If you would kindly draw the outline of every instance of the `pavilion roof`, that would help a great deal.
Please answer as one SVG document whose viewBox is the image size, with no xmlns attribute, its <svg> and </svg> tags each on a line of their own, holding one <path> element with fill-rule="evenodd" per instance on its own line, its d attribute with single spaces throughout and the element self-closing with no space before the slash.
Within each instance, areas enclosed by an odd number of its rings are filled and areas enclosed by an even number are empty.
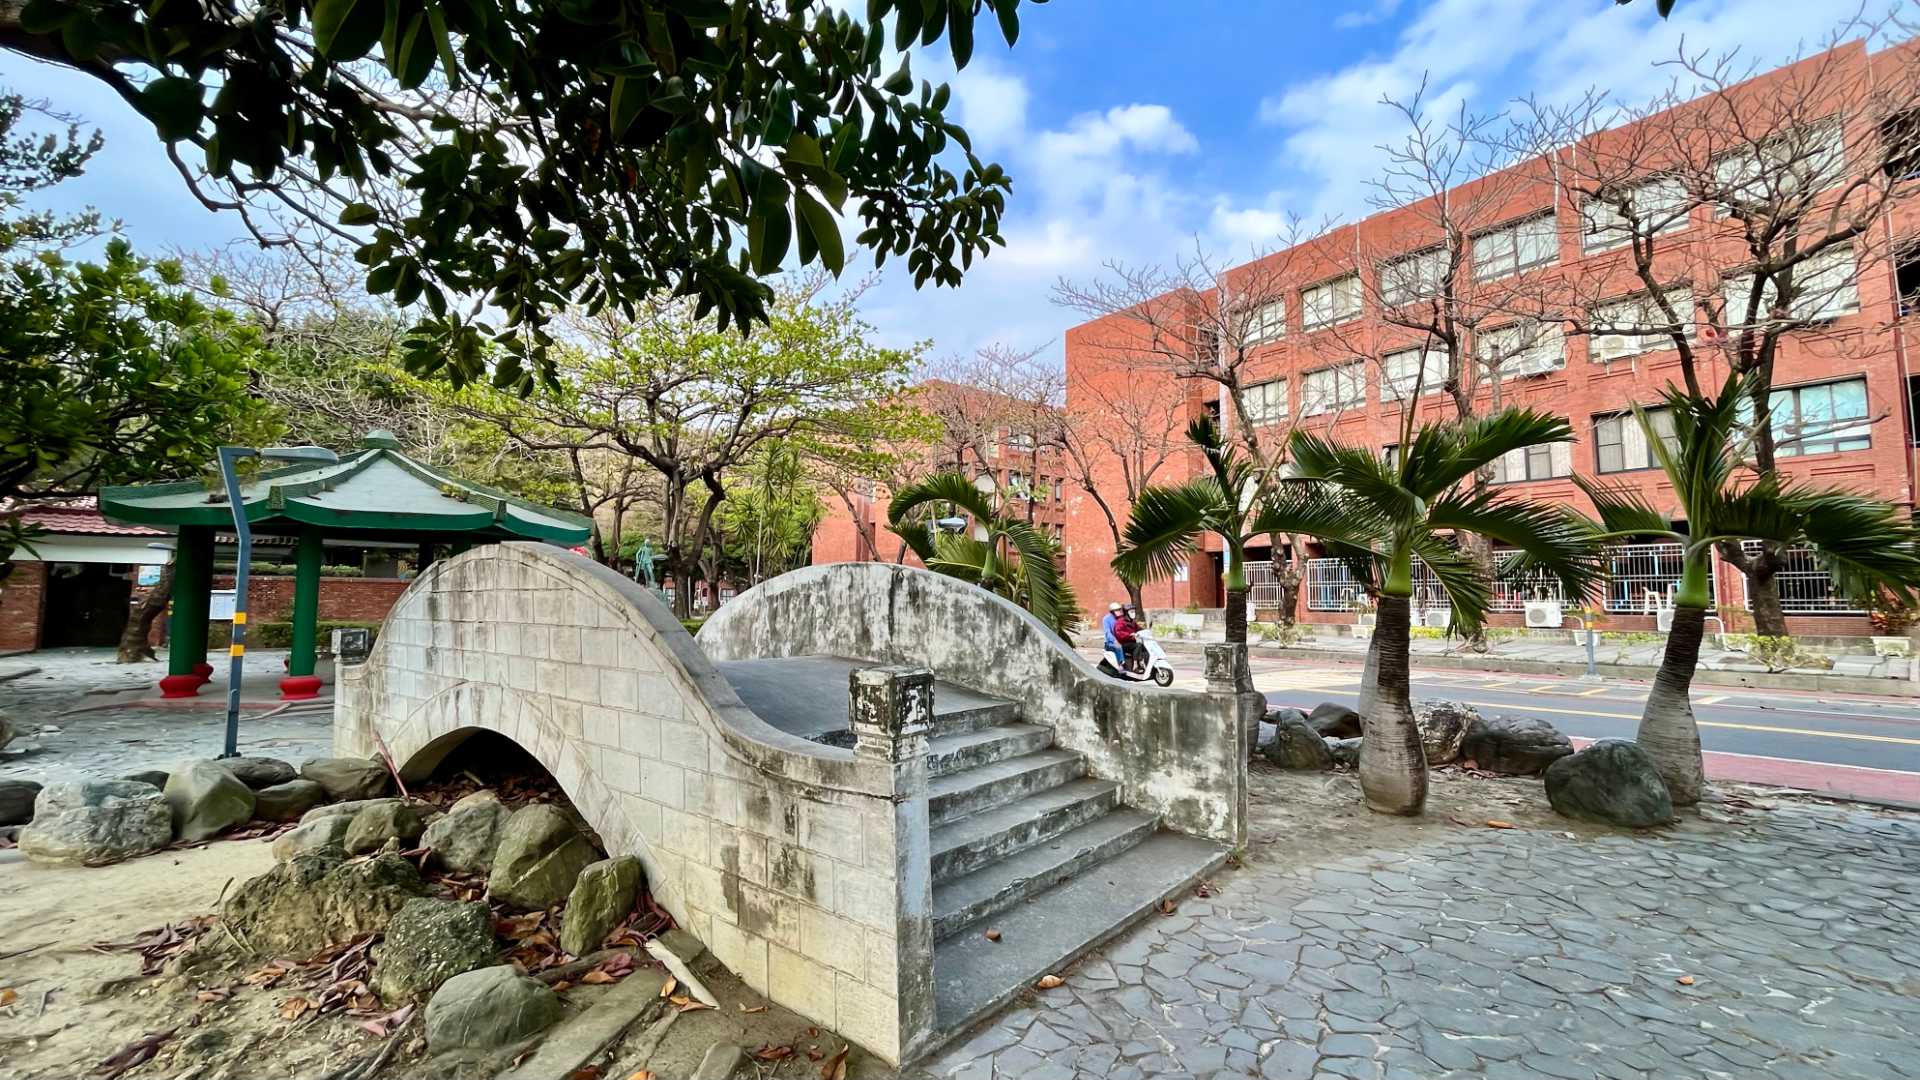
<svg viewBox="0 0 1920 1080">
<path fill-rule="evenodd" d="M 424 464 L 401 452 L 397 439 L 380 430 L 369 434 L 360 449 L 342 454 L 338 463 L 301 463 L 260 472 L 241 485 L 248 521 L 254 524 L 294 523 L 318 527 L 331 534 L 435 534 L 476 539 L 533 539 L 568 544 L 584 543 L 590 533 L 589 521 L 579 516 L 535 504 Z M 153 526 L 226 525 L 233 521 L 225 493 L 196 481 L 105 487 L 99 495 L 100 509 L 109 521 Z"/>
</svg>

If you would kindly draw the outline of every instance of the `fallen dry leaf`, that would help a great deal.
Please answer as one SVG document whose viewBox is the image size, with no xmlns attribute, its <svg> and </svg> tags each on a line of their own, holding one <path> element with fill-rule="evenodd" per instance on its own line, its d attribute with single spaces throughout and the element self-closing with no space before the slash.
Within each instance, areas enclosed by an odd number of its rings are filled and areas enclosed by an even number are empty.
<svg viewBox="0 0 1920 1080">
<path fill-rule="evenodd" d="M 1159 907 L 1160 912 L 1164 915 L 1171 915 L 1175 913 L 1177 909 L 1177 904 L 1170 898 L 1165 898 L 1160 902 Z"/>
<path fill-rule="evenodd" d="M 562 979 L 554 983 L 551 988 L 555 993 L 562 993 L 574 985 L 571 981 Z"/>
<path fill-rule="evenodd" d="M 844 1046 L 840 1050 L 826 1061 L 821 1067 L 820 1074 L 822 1080 L 845 1080 L 847 1072 L 847 1059 L 849 1048 Z"/>
<path fill-rule="evenodd" d="M 753 1056 L 760 1061 L 769 1062 L 776 1062 L 794 1056 L 795 1050 L 791 1045 L 763 1045 L 763 1046 L 754 1052 Z"/>
<path fill-rule="evenodd" d="M 659 995 L 660 998 L 668 998 L 672 996 L 677 988 L 677 980 L 673 976 L 669 976 L 661 988 Z"/>
<path fill-rule="evenodd" d="M 10 988 L 0 988 L 0 1007 L 10 1005 L 18 1000 L 18 995 L 15 989 Z"/>
<path fill-rule="evenodd" d="M 679 1011 L 683 1013 L 710 1008 L 702 1002 L 685 995 L 676 995 L 668 999 L 671 1003 L 678 1007 Z"/>
<path fill-rule="evenodd" d="M 752 1007 L 748 1007 L 741 1003 L 738 1007 L 742 1013 L 749 1014 L 753 1014 L 763 1012 L 767 1010 L 768 1006 L 762 1005 Z"/>
<path fill-rule="evenodd" d="M 656 1076 L 651 1070 L 642 1069 L 631 1074 L 626 1080 L 656 1080 Z"/>
<path fill-rule="evenodd" d="M 599 1066 L 590 1064 L 578 1068 L 568 1075 L 568 1080 L 600 1080 L 604 1070 Z"/>
<path fill-rule="evenodd" d="M 1695 981 L 1694 977 L 1690 975 L 1683 975 L 1675 979 L 1677 983 L 1684 986 L 1689 986 L 1694 985 Z"/>
<path fill-rule="evenodd" d="M 1036 989 L 1048 990 L 1060 987 L 1064 984 L 1064 980 L 1056 974 L 1048 974 L 1041 977 L 1035 984 Z"/>
<path fill-rule="evenodd" d="M 617 980 L 614 976 L 601 969 L 593 969 L 581 976 L 579 981 L 583 984 L 594 985 L 610 984 Z"/>
<path fill-rule="evenodd" d="M 1001 940 L 1002 936 L 1001 932 L 997 929 L 989 929 L 985 931 L 984 936 L 989 942 L 997 942 Z"/>
<path fill-rule="evenodd" d="M 314 1007 L 314 1002 L 303 996 L 296 996 L 283 1002 L 279 1011 L 283 1019 L 296 1020 Z"/>
<path fill-rule="evenodd" d="M 94 1074 L 108 1080 L 115 1078 L 153 1058 L 162 1044 L 171 1039 L 177 1029 L 169 1029 L 165 1031 L 151 1033 L 125 1047 L 100 1063 Z"/>
<path fill-rule="evenodd" d="M 1517 828 L 1513 823 L 1500 820 L 1490 820 L 1485 821 L 1486 828 L 1505 830 Z"/>
</svg>

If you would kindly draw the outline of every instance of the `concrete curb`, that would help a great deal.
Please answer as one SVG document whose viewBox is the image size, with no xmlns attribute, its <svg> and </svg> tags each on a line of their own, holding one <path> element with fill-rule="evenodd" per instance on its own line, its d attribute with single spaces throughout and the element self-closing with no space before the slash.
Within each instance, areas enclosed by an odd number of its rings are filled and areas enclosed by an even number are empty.
<svg viewBox="0 0 1920 1080">
<path fill-rule="evenodd" d="M 1732 671 L 1700 667 L 1696 672 L 1693 684 L 1764 689 L 1837 692 L 1878 696 L 1920 698 L 1920 685 L 1907 680 L 1858 676 Z M 1411 656 L 1414 668 L 1421 668 L 1578 677 L 1586 672 L 1585 662 L 1566 662 L 1483 656 L 1469 657 L 1415 653 Z M 1249 647 L 1250 658 L 1273 657 L 1347 662 L 1358 665 L 1364 662 L 1364 653 L 1290 646 L 1270 649 L 1255 645 Z M 1659 669 L 1650 665 L 1616 665 L 1603 663 L 1597 666 L 1605 677 L 1651 682 Z M 1169 655 L 1200 657 L 1202 643 L 1160 642 Z"/>
</svg>

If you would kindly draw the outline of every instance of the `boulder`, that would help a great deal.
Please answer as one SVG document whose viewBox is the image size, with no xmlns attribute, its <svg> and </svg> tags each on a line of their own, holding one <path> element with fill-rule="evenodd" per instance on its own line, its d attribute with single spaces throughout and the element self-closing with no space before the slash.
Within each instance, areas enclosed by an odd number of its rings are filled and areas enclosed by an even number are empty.
<svg viewBox="0 0 1920 1080">
<path fill-rule="evenodd" d="M 500 965 L 466 972 L 448 979 L 431 998 L 426 1008 L 426 1035 L 429 1048 L 435 1052 L 460 1049 L 494 1049 L 513 1045 L 528 1039 L 556 1023 L 565 1009 L 559 996 L 546 984 L 519 974 L 512 965 Z"/>
<path fill-rule="evenodd" d="M 163 790 L 169 778 L 169 774 L 162 770 L 140 770 L 124 775 L 121 779 L 131 782 L 146 784 L 155 788 Z"/>
<path fill-rule="evenodd" d="M 380 802 L 364 807 L 350 818 L 350 825 L 343 839 L 344 848 L 348 855 L 356 855 L 379 850 L 390 841 L 398 840 L 409 844 L 420 837 L 423 826 L 420 816 L 414 808 L 397 800 Z"/>
<path fill-rule="evenodd" d="M 739 1076 L 752 1075 L 745 1048 L 735 1043 L 718 1042 L 710 1045 L 692 1076 L 691 1080 L 734 1080 Z"/>
<path fill-rule="evenodd" d="M 1463 703 L 1441 700 L 1424 700 L 1414 704 L 1414 719 L 1421 733 L 1428 765 L 1447 764 L 1459 759 L 1462 742 L 1473 724 L 1481 720 L 1476 709 Z"/>
<path fill-rule="evenodd" d="M 407 900 L 387 927 L 382 945 L 375 949 L 371 987 L 387 1005 L 429 994 L 456 975 L 495 964 L 498 958 L 491 911 L 486 903 L 422 898 Z"/>
<path fill-rule="evenodd" d="M 1357 738 L 1328 738 L 1324 740 L 1334 765 L 1346 767 L 1357 767 L 1363 739 Z"/>
<path fill-rule="evenodd" d="M 492 791 L 479 791 L 465 797 L 453 804 L 447 813 L 427 826 L 421 841 L 445 867 L 455 872 L 487 874 L 491 871 L 500 833 L 510 814 Z"/>
<path fill-rule="evenodd" d="M 1533 717 L 1498 716 L 1471 724 L 1460 748 L 1459 759 L 1486 771 L 1507 775 L 1532 776 L 1543 772 L 1552 762 L 1573 752 L 1570 740 L 1547 722 Z"/>
<path fill-rule="evenodd" d="M 302 956 L 367 933 L 383 933 L 407 901 L 427 895 L 427 887 L 412 863 L 397 854 L 385 853 L 366 859 L 343 861 L 336 853 L 299 853 L 235 888 L 226 901 L 223 921 L 250 950 L 271 955 Z"/>
<path fill-rule="evenodd" d="M 1280 707 L 1267 710 L 1264 717 L 1265 722 L 1276 726 L 1290 722 L 1307 723 L 1309 719 L 1308 714 L 1300 709 L 1289 707 Z"/>
<path fill-rule="evenodd" d="M 171 810 L 174 833 L 178 839 L 191 842 L 209 839 L 232 827 L 252 819 L 256 800 L 253 791 L 219 763 L 211 761 L 184 762 L 171 772 L 163 794 Z"/>
<path fill-rule="evenodd" d="M 309 811 L 323 803 L 326 797 L 325 789 L 316 782 L 304 779 L 295 779 L 256 790 L 254 815 L 257 820 L 276 822 L 299 821 Z"/>
<path fill-rule="evenodd" d="M 385 795 L 391 787 L 392 777 L 383 763 L 363 758 L 323 758 L 306 761 L 301 767 L 300 775 L 322 784 L 331 800 L 360 800 L 376 798 Z"/>
<path fill-rule="evenodd" d="M 511 815 L 501 831 L 488 884 L 487 894 L 523 911 L 549 908 L 567 898 L 582 870 L 601 857 L 561 809 L 545 803 L 526 806 Z"/>
<path fill-rule="evenodd" d="M 9 714 L 5 712 L 0 712 L 0 748 L 3 748 L 12 741 L 18 731 Z"/>
<path fill-rule="evenodd" d="M 1326 770 L 1333 766 L 1334 760 L 1325 740 L 1303 721 L 1291 720 L 1277 725 L 1275 738 L 1263 748 L 1266 757 L 1273 764 L 1283 769 L 1300 770 Z"/>
<path fill-rule="evenodd" d="M 1554 760 L 1545 771 L 1545 790 L 1554 811 L 1571 818 L 1642 829 L 1674 820 L 1673 806 L 1667 786 L 1650 756 L 1632 740 L 1602 739 L 1577 752 Z"/>
<path fill-rule="evenodd" d="M 1318 734 L 1328 738 L 1357 738 L 1363 735 L 1362 717 L 1350 707 L 1328 701 L 1316 707 L 1307 718 L 1307 722 Z"/>
<path fill-rule="evenodd" d="M 42 786 L 33 780 L 0 780 L 0 826 L 23 825 L 32 821 L 34 814 L 34 804 Z"/>
<path fill-rule="evenodd" d="M 250 788 L 255 790 L 289 782 L 299 775 L 292 765 L 282 760 L 263 757 L 237 757 L 218 760 L 218 764 L 226 769 Z"/>
<path fill-rule="evenodd" d="M 560 943 L 563 950 L 577 957 L 584 956 L 598 947 L 601 942 L 634 908 L 644 876 L 640 861 L 632 856 L 620 856 L 593 863 L 581 871 L 569 895 L 563 918 Z"/>
<path fill-rule="evenodd" d="M 285 862 L 299 855 L 325 854 L 342 859 L 345 855 L 345 839 L 353 819 L 342 814 L 303 821 L 300 825 L 274 839 L 271 850 L 276 861 Z"/>
<path fill-rule="evenodd" d="M 325 817 L 344 817 L 350 819 L 366 808 L 379 805 L 399 805 L 404 801 L 396 797 L 354 800 L 316 806 L 301 816 L 300 823 L 306 824 Z"/>
<path fill-rule="evenodd" d="M 19 849 L 34 862 L 53 864 L 101 865 L 157 850 L 172 842 L 172 814 L 163 793 L 149 785 L 123 781 L 78 781 L 49 784 L 37 794 L 32 823 L 20 830 Z"/>
</svg>

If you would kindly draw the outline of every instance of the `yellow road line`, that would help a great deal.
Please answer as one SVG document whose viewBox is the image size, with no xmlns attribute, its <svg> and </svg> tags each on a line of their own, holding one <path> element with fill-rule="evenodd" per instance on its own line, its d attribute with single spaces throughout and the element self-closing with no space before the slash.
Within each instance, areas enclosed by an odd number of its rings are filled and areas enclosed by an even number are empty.
<svg viewBox="0 0 1920 1080">
<path fill-rule="evenodd" d="M 1699 699 L 1698 704 L 1711 705 L 1719 703 L 1726 700 L 1726 695 L 1715 695 Z"/>
<path fill-rule="evenodd" d="M 1589 697 L 1604 693 L 1609 687 L 1601 686 L 1575 692 L 1575 696 Z"/>
<path fill-rule="evenodd" d="M 1777 726 L 1708 721 L 1696 721 L 1699 727 L 1846 739 L 1851 740 L 1920 746 L 1920 738 L 1907 738 L 1859 733 L 1811 730 Z M 1479 707 L 1514 712 L 1540 712 L 1614 719 L 1639 720 L 1639 714 L 1627 714 L 1534 705 L 1517 706 L 1510 704 L 1483 702 L 1466 702 Z"/>
</svg>

